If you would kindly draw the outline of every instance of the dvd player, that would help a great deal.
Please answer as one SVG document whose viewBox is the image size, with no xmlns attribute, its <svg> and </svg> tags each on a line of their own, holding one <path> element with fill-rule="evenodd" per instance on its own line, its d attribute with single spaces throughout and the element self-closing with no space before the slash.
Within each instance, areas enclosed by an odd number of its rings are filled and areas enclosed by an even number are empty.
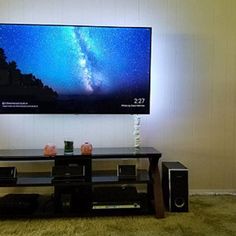
<svg viewBox="0 0 236 236">
<path fill-rule="evenodd" d="M 124 202 L 120 203 L 116 202 L 106 202 L 100 203 L 102 202 L 93 202 L 92 205 L 92 209 L 139 209 L 141 208 L 141 204 L 138 202 Z"/>
<path fill-rule="evenodd" d="M 93 192 L 93 194 L 92 209 L 96 210 L 105 209 L 103 210 L 110 209 L 140 209 L 141 207 L 141 201 L 138 193 L 136 187 L 132 186 L 109 186 L 105 187 L 101 186 L 99 187 L 94 187 Z"/>
</svg>

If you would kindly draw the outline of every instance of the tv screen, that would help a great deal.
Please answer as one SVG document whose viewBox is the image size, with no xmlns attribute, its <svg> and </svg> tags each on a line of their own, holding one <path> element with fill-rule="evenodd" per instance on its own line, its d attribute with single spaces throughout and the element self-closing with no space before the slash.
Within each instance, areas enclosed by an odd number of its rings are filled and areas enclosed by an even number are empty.
<svg viewBox="0 0 236 236">
<path fill-rule="evenodd" d="M 149 114 L 150 104 L 150 81 L 151 47 L 151 27 L 115 27 L 93 26 L 44 25 L 14 24 L 0 24 L 0 114 L 116 114 Z"/>
</svg>

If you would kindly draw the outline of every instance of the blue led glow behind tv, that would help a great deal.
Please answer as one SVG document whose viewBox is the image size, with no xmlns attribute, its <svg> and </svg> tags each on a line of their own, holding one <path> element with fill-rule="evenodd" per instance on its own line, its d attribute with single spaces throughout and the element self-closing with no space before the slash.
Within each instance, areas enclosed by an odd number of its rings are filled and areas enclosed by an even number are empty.
<svg viewBox="0 0 236 236">
<path fill-rule="evenodd" d="M 151 47 L 151 28 L 146 27 L 115 27 L 81 26 L 43 25 L 0 24 L 0 114 L 30 113 L 59 114 L 65 113 L 70 114 L 148 114 L 150 105 L 150 81 Z"/>
</svg>

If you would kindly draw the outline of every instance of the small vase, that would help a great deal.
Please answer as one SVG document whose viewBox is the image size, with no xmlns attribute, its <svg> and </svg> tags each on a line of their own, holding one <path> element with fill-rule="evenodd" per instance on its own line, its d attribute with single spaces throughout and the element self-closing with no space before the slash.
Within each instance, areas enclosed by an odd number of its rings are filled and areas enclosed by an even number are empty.
<svg viewBox="0 0 236 236">
<path fill-rule="evenodd" d="M 81 145 L 81 149 L 79 150 L 81 150 L 81 154 L 84 155 L 91 155 L 92 153 L 92 148 L 93 150 L 92 144 L 91 144 L 87 142 L 85 142 L 85 143 Z"/>
<path fill-rule="evenodd" d="M 73 141 L 64 141 L 64 153 L 65 155 L 69 155 L 73 154 L 74 149 L 73 146 Z"/>
<path fill-rule="evenodd" d="M 57 152 L 56 147 L 54 144 L 48 144 L 46 145 L 45 145 L 43 153 L 44 153 L 44 156 L 51 157 L 52 157 L 56 156 Z"/>
</svg>

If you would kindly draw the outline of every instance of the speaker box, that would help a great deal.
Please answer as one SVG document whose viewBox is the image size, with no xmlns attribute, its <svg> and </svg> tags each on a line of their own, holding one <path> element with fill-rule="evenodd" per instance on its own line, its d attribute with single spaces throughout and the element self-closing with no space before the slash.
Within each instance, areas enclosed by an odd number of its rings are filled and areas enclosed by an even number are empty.
<svg viewBox="0 0 236 236">
<path fill-rule="evenodd" d="M 171 212 L 188 212 L 189 206 L 189 201 L 188 180 L 188 170 L 184 165 L 179 162 L 162 162 L 162 183 L 164 202 L 167 210 Z"/>
</svg>

